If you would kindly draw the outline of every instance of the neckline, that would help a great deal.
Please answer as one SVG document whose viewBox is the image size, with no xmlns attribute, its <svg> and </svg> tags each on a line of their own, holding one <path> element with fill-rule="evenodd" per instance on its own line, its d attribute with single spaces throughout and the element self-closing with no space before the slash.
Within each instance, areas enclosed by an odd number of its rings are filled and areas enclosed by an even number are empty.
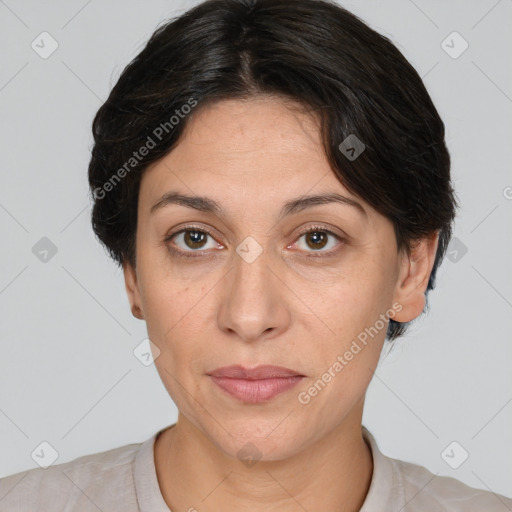
<svg viewBox="0 0 512 512">
<path fill-rule="evenodd" d="M 403 482 L 391 459 L 381 453 L 373 436 L 366 427 L 362 426 L 362 434 L 370 449 L 373 461 L 373 472 L 369 489 L 362 507 L 359 512 L 372 512 L 376 510 L 399 510 L 404 506 L 403 489 Z M 159 430 L 148 439 L 142 443 L 136 455 L 133 468 L 135 489 L 140 512 L 172 512 L 164 500 L 159 485 L 156 472 L 154 453 L 154 447 L 157 437 L 166 430 L 175 426 L 176 422 Z"/>
<path fill-rule="evenodd" d="M 136 455 L 133 468 L 134 476 L 135 490 L 140 512 L 172 512 L 167 505 L 163 498 L 157 477 L 154 455 L 154 447 L 157 437 L 166 430 L 173 427 L 175 424 L 160 429 L 142 444 Z"/>
</svg>

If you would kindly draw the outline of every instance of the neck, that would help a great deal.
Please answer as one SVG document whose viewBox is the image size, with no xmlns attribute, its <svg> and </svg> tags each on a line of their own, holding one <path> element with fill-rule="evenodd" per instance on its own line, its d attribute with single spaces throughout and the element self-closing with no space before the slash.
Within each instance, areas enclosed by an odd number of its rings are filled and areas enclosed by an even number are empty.
<svg viewBox="0 0 512 512">
<path fill-rule="evenodd" d="M 252 512 L 315 510 L 321 502 L 323 512 L 357 512 L 362 507 L 370 485 L 373 469 L 372 453 L 362 437 L 361 425 L 362 405 L 361 410 L 351 418 L 345 420 L 327 435 L 291 457 L 285 459 L 268 461 L 260 460 L 253 465 L 244 465 L 239 459 L 231 457 L 221 450 L 195 426 L 180 414 L 176 424 L 162 433 L 156 440 L 154 451 L 156 471 L 163 498 L 172 511 L 187 510 L 238 512 L 248 510 Z"/>
</svg>

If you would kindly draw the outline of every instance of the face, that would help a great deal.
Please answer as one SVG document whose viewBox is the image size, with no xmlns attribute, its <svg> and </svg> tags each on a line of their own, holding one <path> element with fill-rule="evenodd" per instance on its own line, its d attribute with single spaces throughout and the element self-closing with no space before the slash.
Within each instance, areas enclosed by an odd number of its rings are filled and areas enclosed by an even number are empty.
<svg viewBox="0 0 512 512">
<path fill-rule="evenodd" d="M 124 265 L 125 280 L 133 314 L 146 321 L 149 337 L 157 349 L 155 363 L 163 383 L 183 416 L 224 452 L 234 457 L 248 441 L 256 445 L 266 461 L 290 457 L 354 418 L 359 422 L 364 396 L 381 351 L 389 319 L 407 322 L 422 312 L 425 291 L 436 248 L 436 238 L 420 241 L 409 255 L 398 251 L 391 222 L 349 191 L 338 181 L 323 153 L 316 119 L 275 98 L 261 98 L 248 101 L 226 101 L 195 111 L 178 146 L 144 173 L 139 189 L 136 266 Z M 290 369 L 300 375 L 294 386 L 274 396 L 251 402 L 234 396 L 222 389 L 209 374 L 218 368 L 233 365 L 251 368 L 261 365 L 274 365 Z M 188 201 L 175 201 L 166 193 L 214 200 L 218 210 L 193 208 Z M 299 198 L 336 194 L 341 200 L 296 203 Z"/>
</svg>

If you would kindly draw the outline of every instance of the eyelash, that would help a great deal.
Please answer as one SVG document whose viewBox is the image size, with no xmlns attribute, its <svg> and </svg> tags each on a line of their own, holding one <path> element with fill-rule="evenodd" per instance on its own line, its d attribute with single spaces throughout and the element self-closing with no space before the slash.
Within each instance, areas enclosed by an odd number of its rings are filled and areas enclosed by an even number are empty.
<svg viewBox="0 0 512 512">
<path fill-rule="evenodd" d="M 199 226 L 190 225 L 180 230 L 170 234 L 164 238 L 164 242 L 167 246 L 168 249 L 173 255 L 184 258 L 195 258 L 203 256 L 209 250 L 201 252 L 199 251 L 183 251 L 172 247 L 170 243 L 173 238 L 178 235 L 190 231 L 195 231 L 206 234 L 214 238 L 213 233 L 207 229 Z M 314 232 L 321 232 L 332 236 L 342 243 L 346 242 L 346 239 L 332 232 L 324 226 L 316 225 L 308 228 L 300 232 L 297 239 L 307 234 Z M 327 251 L 318 251 L 318 254 L 315 255 L 311 254 L 304 257 L 317 259 L 315 258 L 332 256 L 340 250 L 338 249 Z"/>
</svg>

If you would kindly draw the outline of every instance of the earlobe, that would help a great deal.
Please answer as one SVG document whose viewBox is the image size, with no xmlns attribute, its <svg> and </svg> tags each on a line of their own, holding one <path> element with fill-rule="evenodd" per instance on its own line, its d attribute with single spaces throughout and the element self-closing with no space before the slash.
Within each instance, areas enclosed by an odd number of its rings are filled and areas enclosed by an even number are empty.
<svg viewBox="0 0 512 512">
<path fill-rule="evenodd" d="M 394 297 L 394 301 L 399 302 L 403 308 L 395 315 L 394 320 L 398 322 L 405 323 L 414 319 L 422 313 L 425 307 L 426 299 L 425 294 L 435 259 L 438 243 L 438 231 L 430 236 L 423 238 L 413 243 L 408 254 L 404 252 L 400 264 L 399 274 Z"/>
<path fill-rule="evenodd" d="M 144 316 L 139 293 L 136 271 L 130 263 L 124 262 L 123 265 L 123 272 L 125 281 L 125 285 L 128 297 L 130 304 L 132 315 L 137 318 L 143 320 Z"/>
</svg>

